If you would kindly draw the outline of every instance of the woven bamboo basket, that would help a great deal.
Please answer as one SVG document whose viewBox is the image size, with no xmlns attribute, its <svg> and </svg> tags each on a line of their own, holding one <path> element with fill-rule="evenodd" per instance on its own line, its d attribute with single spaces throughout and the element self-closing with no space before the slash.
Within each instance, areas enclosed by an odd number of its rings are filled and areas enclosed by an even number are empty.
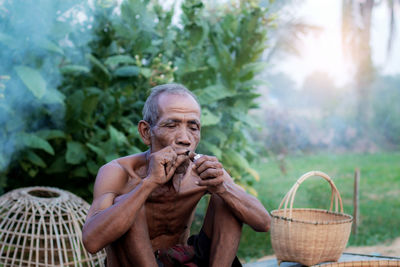
<svg viewBox="0 0 400 267">
<path fill-rule="evenodd" d="M 84 249 L 81 237 L 81 231 L 87 212 L 89 208 L 89 204 L 77 196 L 69 192 L 60 189 L 48 187 L 30 187 L 13 190 L 0 197 L 0 266 L 86 266 L 104 266 L 105 252 L 102 251 L 96 254 L 90 254 Z"/>
<path fill-rule="evenodd" d="M 340 257 L 347 243 L 350 234 L 352 221 L 352 216 L 343 213 L 343 209 L 342 200 L 339 192 L 331 179 L 327 174 L 317 171 L 312 171 L 301 176 L 285 196 L 280 204 L 279 209 L 271 212 L 272 221 L 271 226 L 271 242 L 279 264 L 283 261 L 297 262 L 308 266 L 317 264 L 323 262 L 331 261 L 336 262 Z M 305 208 L 293 208 L 294 198 L 300 184 L 312 176 L 320 176 L 329 182 L 332 191 L 330 209 L 326 210 Z M 335 212 L 332 212 L 332 208 L 335 201 Z M 338 201 L 340 205 L 340 212 L 338 212 Z M 290 207 L 287 206 L 290 201 Z"/>
<path fill-rule="evenodd" d="M 343 262 L 331 263 L 319 265 L 319 266 L 328 267 L 400 267 L 400 260 L 373 260 L 371 261 L 353 261 Z"/>
</svg>

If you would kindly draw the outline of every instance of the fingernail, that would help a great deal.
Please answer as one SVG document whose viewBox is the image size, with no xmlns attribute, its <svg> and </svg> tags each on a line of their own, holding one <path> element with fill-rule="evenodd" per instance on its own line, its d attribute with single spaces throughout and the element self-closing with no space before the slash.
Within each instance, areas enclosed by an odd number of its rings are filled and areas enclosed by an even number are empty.
<svg viewBox="0 0 400 267">
<path fill-rule="evenodd" d="M 199 181 L 195 181 L 195 184 L 198 185 L 199 185 Z"/>
</svg>

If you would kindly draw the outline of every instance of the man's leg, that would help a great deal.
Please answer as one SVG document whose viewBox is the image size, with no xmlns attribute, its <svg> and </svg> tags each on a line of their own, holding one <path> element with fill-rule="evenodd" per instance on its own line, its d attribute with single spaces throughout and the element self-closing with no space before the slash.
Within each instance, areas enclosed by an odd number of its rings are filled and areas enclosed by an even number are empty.
<svg viewBox="0 0 400 267">
<path fill-rule="evenodd" d="M 150 240 L 145 210 L 145 207 L 142 207 L 136 218 L 134 223 L 129 231 L 125 234 L 116 242 L 112 246 L 113 251 L 117 256 L 121 266 L 141 266 L 145 267 L 149 266 L 153 267 L 158 266 L 154 254 Z"/>
<path fill-rule="evenodd" d="M 216 195 L 212 195 L 210 201 L 202 229 L 205 234 L 211 239 L 210 262 L 210 266 L 231 266 L 233 261 L 234 261 L 239 244 L 241 235 L 242 225 L 236 218 L 222 199 Z"/>
</svg>

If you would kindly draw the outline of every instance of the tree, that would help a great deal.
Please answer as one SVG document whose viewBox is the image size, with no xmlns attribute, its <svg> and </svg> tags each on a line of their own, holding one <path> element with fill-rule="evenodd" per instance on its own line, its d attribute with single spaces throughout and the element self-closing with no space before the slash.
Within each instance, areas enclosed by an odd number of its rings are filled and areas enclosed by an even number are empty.
<svg viewBox="0 0 400 267">
<path fill-rule="evenodd" d="M 388 9 L 390 14 L 389 35 L 387 47 L 388 53 L 390 53 L 393 39 L 395 24 L 395 1 L 391 0 L 386 1 L 364 0 L 366 1 L 342 0 L 342 32 L 343 48 L 352 59 L 354 63 L 355 69 L 357 104 L 356 118 L 360 124 L 361 128 L 365 128 L 370 118 L 370 106 L 371 84 L 374 79 L 374 69 L 371 54 L 371 49 L 370 45 L 372 20 L 372 14 L 374 7 L 385 1 L 388 5 Z"/>
</svg>

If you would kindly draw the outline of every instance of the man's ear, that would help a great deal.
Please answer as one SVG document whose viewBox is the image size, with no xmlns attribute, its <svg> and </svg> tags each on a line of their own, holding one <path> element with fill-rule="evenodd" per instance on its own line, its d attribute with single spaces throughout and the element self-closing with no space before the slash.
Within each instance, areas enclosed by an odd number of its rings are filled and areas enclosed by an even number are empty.
<svg viewBox="0 0 400 267">
<path fill-rule="evenodd" d="M 151 142 L 151 135 L 150 131 L 151 129 L 150 125 L 147 121 L 141 120 L 138 125 L 138 130 L 144 144 L 150 146 Z"/>
</svg>

